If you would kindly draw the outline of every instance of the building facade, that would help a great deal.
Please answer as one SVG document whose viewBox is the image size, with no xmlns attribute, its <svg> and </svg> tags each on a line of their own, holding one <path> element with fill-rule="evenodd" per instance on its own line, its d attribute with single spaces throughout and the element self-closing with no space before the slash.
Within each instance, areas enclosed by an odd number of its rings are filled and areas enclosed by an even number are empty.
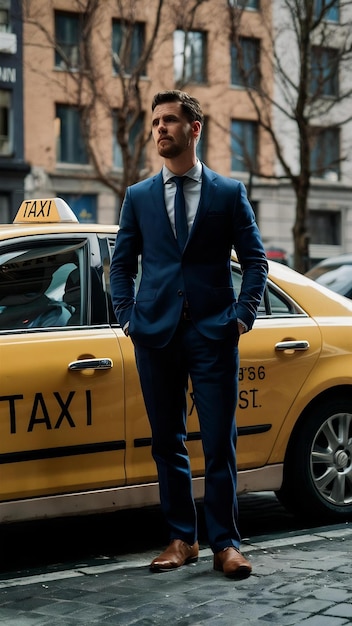
<svg viewBox="0 0 352 626">
<path fill-rule="evenodd" d="M 319 0 L 295 4 L 288 0 L 274 0 L 272 28 L 275 37 L 274 86 L 274 126 L 281 143 L 284 157 L 294 175 L 299 176 L 300 151 L 303 147 L 299 135 L 299 117 L 296 113 L 302 97 L 306 98 L 301 118 L 311 129 L 311 148 L 309 165 L 311 169 L 311 185 L 308 202 L 309 245 L 311 262 L 313 263 L 326 257 L 352 251 L 352 72 L 351 57 L 352 35 L 352 4 Z M 271 224 L 275 240 L 290 251 L 292 220 L 295 210 L 295 198 L 287 181 L 282 180 L 274 193 L 276 201 L 271 204 L 272 211 L 266 214 L 268 228 Z M 310 6 L 312 11 L 310 30 L 308 34 L 309 46 L 305 51 L 300 44 L 306 35 L 306 13 Z M 276 162 L 275 173 L 279 179 L 284 173 L 282 164 Z M 301 82 L 307 69 L 306 90 L 300 92 Z M 275 227 L 275 223 L 280 223 L 281 234 Z M 299 7 L 293 14 L 292 6 Z M 292 14 L 296 18 L 293 24 Z"/>
<path fill-rule="evenodd" d="M 8 222 L 13 216 L 12 207 L 18 207 L 24 197 L 24 180 L 29 171 L 29 165 L 24 161 L 23 128 L 23 96 L 22 53 L 23 49 L 22 36 L 21 3 L 14 0 L 0 0 L 0 222 Z"/>
<path fill-rule="evenodd" d="M 184 88 L 201 101 L 206 121 L 199 148 L 199 157 L 210 167 L 226 175 L 241 179 L 246 184 L 266 246 L 283 248 L 290 256 L 293 250 L 292 231 L 296 200 L 290 182 L 284 178 L 270 136 L 257 122 L 260 102 L 248 96 L 248 85 L 254 93 L 259 80 L 264 83 L 269 99 L 280 99 L 272 61 L 275 29 L 279 29 L 283 6 L 290 5 L 290 0 L 237 0 L 213 0 L 199 4 L 194 13 L 185 0 L 131 0 L 124 2 L 101 0 L 93 13 L 82 12 L 82 3 L 75 0 L 32 0 L 23 4 L 24 43 L 23 48 L 25 157 L 32 166 L 26 180 L 26 197 L 62 196 L 71 204 L 81 221 L 117 223 L 124 186 L 132 181 L 126 175 L 126 156 L 123 151 L 124 142 L 132 152 L 142 138 L 145 144 L 140 154 L 139 173 L 142 177 L 159 171 L 161 162 L 150 140 L 150 103 L 155 92 L 165 89 Z M 314 178 L 309 198 L 309 214 L 313 236 L 310 247 L 313 260 L 352 249 L 352 189 L 350 152 L 351 126 L 347 123 L 339 132 L 339 150 L 346 155 L 337 170 Z M 297 156 L 295 129 L 281 119 L 279 106 L 270 112 L 290 160 L 294 162 Z M 127 132 L 121 134 L 121 113 L 128 106 L 131 123 Z M 341 81 L 350 79 L 350 65 L 339 69 Z M 146 48 L 151 52 L 139 72 L 135 72 Z M 283 58 L 292 48 L 286 39 L 282 44 Z M 342 16 L 339 12 L 331 21 L 337 27 Z M 320 147 L 322 155 L 331 145 L 328 141 Z"/>
</svg>

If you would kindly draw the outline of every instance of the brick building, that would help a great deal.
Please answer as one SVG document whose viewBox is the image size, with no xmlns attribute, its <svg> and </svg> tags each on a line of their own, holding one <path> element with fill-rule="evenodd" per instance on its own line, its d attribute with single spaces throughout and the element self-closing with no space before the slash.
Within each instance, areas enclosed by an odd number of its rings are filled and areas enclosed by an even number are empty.
<svg viewBox="0 0 352 626">
<path fill-rule="evenodd" d="M 119 3 L 114 0 L 101 0 L 92 14 L 82 11 L 83 2 L 76 0 L 33 0 L 23 3 L 24 138 L 26 159 L 32 166 L 26 181 L 26 197 L 63 196 L 71 205 L 81 220 L 116 223 L 125 185 L 136 181 L 136 173 L 117 139 L 117 131 L 121 130 L 121 112 L 127 111 L 125 122 L 131 121 L 131 129 L 121 138 L 132 151 L 143 135 L 145 144 L 139 156 L 137 176 L 146 176 L 159 170 L 161 162 L 150 140 L 150 105 L 153 94 L 161 89 L 184 88 L 201 101 L 206 120 L 198 155 L 208 166 L 245 182 L 267 247 L 274 246 L 284 248 L 290 256 L 293 248 L 292 231 L 295 209 L 295 197 L 290 183 L 280 177 L 282 173 L 269 137 L 257 123 L 256 103 L 248 96 L 239 62 L 240 53 L 248 84 L 255 89 L 259 81 L 265 82 L 267 94 L 275 96 L 277 82 L 271 62 L 274 30 L 281 18 L 282 0 L 248 0 L 237 23 L 234 0 L 213 0 L 190 3 L 183 0 L 127 0 Z M 309 213 L 314 235 L 311 255 L 315 258 L 352 250 L 351 163 L 348 158 L 334 171 L 325 172 L 314 179 L 309 198 Z M 289 158 L 295 160 L 296 148 L 293 130 L 284 126 L 277 109 L 273 109 L 274 122 L 282 129 L 281 138 Z M 339 135 L 339 144 L 348 156 L 348 137 L 352 138 L 352 128 L 347 125 Z M 149 44 L 151 53 L 136 75 L 136 68 Z M 337 29 L 342 16 L 337 12 L 327 16 Z M 292 53 L 290 41 L 285 39 L 281 54 Z M 156 29 L 158 10 L 161 5 L 160 22 Z M 323 6 L 327 0 L 315 0 Z"/>
<path fill-rule="evenodd" d="M 22 64 L 22 26 L 20 2 L 8 0 L 0 0 L 0 221 L 5 222 L 11 219 L 13 206 L 17 207 L 24 197 L 24 180 L 29 171 L 29 167 L 24 159 L 23 136 L 23 87 Z"/>
</svg>

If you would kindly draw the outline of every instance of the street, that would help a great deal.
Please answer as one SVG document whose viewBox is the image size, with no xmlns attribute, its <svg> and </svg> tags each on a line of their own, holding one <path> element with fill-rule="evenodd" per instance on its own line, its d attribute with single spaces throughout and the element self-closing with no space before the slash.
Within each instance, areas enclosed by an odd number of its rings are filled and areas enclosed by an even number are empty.
<svg viewBox="0 0 352 626">
<path fill-rule="evenodd" d="M 111 558 L 131 553 L 157 552 L 163 549 L 168 540 L 166 529 L 159 508 L 153 508 L 134 511 L 122 511 L 112 514 L 39 521 L 7 525 L 3 525 L 1 532 L 0 557 L 2 574 L 34 569 L 49 568 L 58 564 L 69 567 L 76 562 L 89 559 Z M 263 492 L 256 494 L 247 494 L 239 497 L 240 519 L 240 527 L 242 538 L 262 536 L 271 536 L 276 533 L 300 530 L 309 526 L 309 522 L 296 519 L 281 506 L 273 493 Z M 199 509 L 199 539 L 202 547 L 208 547 L 201 506 Z"/>
<path fill-rule="evenodd" d="M 296 520 L 281 507 L 272 493 L 263 492 L 240 497 L 240 521 L 243 540 L 242 551 L 253 564 L 253 574 L 248 579 L 237 581 L 227 579 L 212 568 L 212 555 L 207 544 L 201 508 L 199 508 L 200 530 L 200 553 L 198 562 L 167 573 L 151 574 L 148 566 L 152 558 L 162 549 L 167 541 L 165 529 L 158 508 L 110 515 L 47 521 L 3 527 L 1 537 L 0 626 L 164 626 L 175 624 L 182 626 L 266 626 L 270 623 L 280 626 L 346 626 L 352 623 L 352 566 L 350 556 L 352 549 L 352 525 L 348 522 L 328 526 L 310 527 L 310 523 Z"/>
</svg>

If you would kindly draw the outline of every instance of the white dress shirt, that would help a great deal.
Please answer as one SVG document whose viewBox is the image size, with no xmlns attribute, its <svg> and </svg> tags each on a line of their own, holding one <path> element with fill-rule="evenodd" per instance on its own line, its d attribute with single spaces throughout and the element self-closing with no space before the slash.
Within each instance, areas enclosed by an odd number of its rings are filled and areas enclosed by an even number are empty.
<svg viewBox="0 0 352 626">
<path fill-rule="evenodd" d="M 199 160 L 195 165 L 183 175 L 186 179 L 183 186 L 186 207 L 186 211 L 188 227 L 188 232 L 191 229 L 199 204 L 201 192 L 202 178 L 202 166 Z M 172 179 L 175 175 L 164 164 L 162 172 L 164 184 L 164 195 L 166 208 L 174 234 L 176 235 L 175 229 L 174 208 L 174 202 L 176 190 L 176 183 Z"/>
</svg>

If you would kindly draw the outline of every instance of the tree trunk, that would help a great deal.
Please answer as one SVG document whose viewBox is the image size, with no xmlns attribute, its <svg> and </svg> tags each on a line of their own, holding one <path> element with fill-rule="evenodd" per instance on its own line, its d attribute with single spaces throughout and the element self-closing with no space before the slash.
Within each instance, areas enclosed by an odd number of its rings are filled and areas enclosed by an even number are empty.
<svg viewBox="0 0 352 626">
<path fill-rule="evenodd" d="M 294 242 L 294 269 L 303 274 L 307 272 L 310 267 L 309 242 L 309 235 L 307 227 L 308 211 L 307 204 L 308 206 L 309 182 L 307 177 L 305 181 L 298 181 L 298 186 L 296 189 L 296 209 L 294 225 L 292 230 Z"/>
</svg>

